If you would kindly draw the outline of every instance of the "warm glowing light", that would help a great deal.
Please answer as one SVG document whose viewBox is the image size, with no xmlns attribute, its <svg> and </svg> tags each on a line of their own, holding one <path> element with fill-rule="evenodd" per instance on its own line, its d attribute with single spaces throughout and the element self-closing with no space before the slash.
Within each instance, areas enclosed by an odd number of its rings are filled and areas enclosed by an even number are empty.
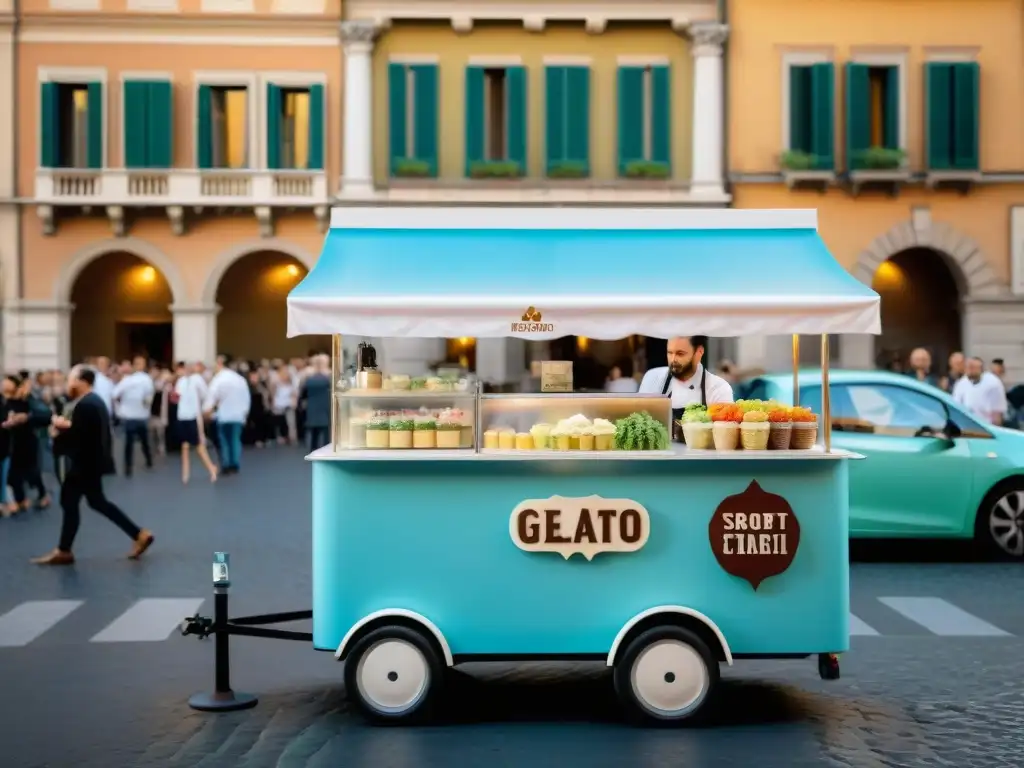
<svg viewBox="0 0 1024 768">
<path fill-rule="evenodd" d="M 898 289 L 905 283 L 905 275 L 898 265 L 888 260 L 878 266 L 872 281 L 872 287 L 877 291 L 890 291 Z"/>
<path fill-rule="evenodd" d="M 288 275 L 292 277 L 297 277 L 300 271 L 297 265 L 291 264 L 286 266 L 285 270 Z"/>
<path fill-rule="evenodd" d="M 457 340 L 459 345 L 465 347 L 471 345 L 474 341 L 474 339 L 467 337 L 461 337 Z"/>
<path fill-rule="evenodd" d="M 578 336 L 576 342 L 578 352 L 584 352 L 588 349 L 589 345 L 589 339 L 586 337 Z"/>
<path fill-rule="evenodd" d="M 144 266 L 140 268 L 138 273 L 140 282 L 147 283 L 153 283 L 156 278 L 156 271 L 154 267 L 150 266 Z"/>
</svg>

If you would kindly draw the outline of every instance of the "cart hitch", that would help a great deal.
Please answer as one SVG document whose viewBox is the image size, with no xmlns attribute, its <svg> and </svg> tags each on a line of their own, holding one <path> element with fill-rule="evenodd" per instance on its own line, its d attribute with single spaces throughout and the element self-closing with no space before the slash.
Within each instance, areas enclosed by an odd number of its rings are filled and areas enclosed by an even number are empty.
<svg viewBox="0 0 1024 768">
<path fill-rule="evenodd" d="M 200 639 L 207 639 L 213 632 L 214 622 L 212 618 L 204 617 L 198 614 L 184 619 L 181 625 L 181 634 L 184 636 L 195 635 Z"/>
<path fill-rule="evenodd" d="M 820 678 L 824 680 L 835 680 L 840 679 L 840 671 L 839 658 L 838 654 L 830 653 L 822 653 L 818 655 L 818 670 Z"/>
</svg>

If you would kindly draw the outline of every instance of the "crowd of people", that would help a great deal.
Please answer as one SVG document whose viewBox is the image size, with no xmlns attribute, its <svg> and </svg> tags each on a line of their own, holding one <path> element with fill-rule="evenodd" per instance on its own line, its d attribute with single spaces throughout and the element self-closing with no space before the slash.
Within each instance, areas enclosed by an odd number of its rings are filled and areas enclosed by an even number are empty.
<svg viewBox="0 0 1024 768">
<path fill-rule="evenodd" d="M 969 357 L 960 351 L 953 352 L 948 359 L 945 372 L 940 374 L 934 370 L 931 354 L 924 347 L 912 350 L 905 366 L 893 366 L 893 370 L 914 377 L 919 381 L 944 390 L 969 411 L 990 424 L 1019 428 L 1021 419 L 1024 414 L 1024 386 L 1010 387 L 1007 382 L 1004 361 L 998 358 L 991 360 L 987 365 L 982 358 L 975 356 Z"/>
</svg>

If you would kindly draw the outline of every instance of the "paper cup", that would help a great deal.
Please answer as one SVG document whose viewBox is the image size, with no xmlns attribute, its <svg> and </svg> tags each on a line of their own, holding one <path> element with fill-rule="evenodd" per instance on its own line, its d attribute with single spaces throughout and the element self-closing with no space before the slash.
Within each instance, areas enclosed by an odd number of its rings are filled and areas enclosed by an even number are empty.
<svg viewBox="0 0 1024 768">
<path fill-rule="evenodd" d="M 790 446 L 792 431 L 792 422 L 770 422 L 769 447 L 772 450 L 788 450 Z"/>
<path fill-rule="evenodd" d="M 557 435 L 554 439 L 554 446 L 556 450 L 563 451 L 568 451 L 570 448 L 570 437 L 567 435 Z"/>
<path fill-rule="evenodd" d="M 580 450 L 591 451 L 595 449 L 595 435 L 581 435 L 579 439 L 580 443 Z"/>
<path fill-rule="evenodd" d="M 436 434 L 436 448 L 452 449 L 460 447 L 460 430 L 451 430 L 453 429 L 443 430 L 439 429 Z"/>
<path fill-rule="evenodd" d="M 740 431 L 741 443 L 744 450 L 766 450 L 768 445 L 770 430 L 770 426 L 768 422 L 743 422 L 740 427 Z"/>
<path fill-rule="evenodd" d="M 395 449 L 405 449 L 412 448 L 413 442 L 413 432 L 410 430 L 391 430 L 389 433 L 389 447 Z"/>
<path fill-rule="evenodd" d="M 816 443 L 818 427 L 817 422 L 792 422 L 790 448 L 792 450 L 806 450 L 812 448 Z"/>
<path fill-rule="evenodd" d="M 365 433 L 365 444 L 368 449 L 385 449 L 390 447 L 389 430 L 378 429 L 367 429 Z"/>
<path fill-rule="evenodd" d="M 413 430 L 413 447 L 419 449 L 436 448 L 436 430 L 431 429 L 429 430 Z"/>
<path fill-rule="evenodd" d="M 736 450 L 739 445 L 739 423 L 735 422 L 715 422 L 713 425 L 713 440 L 715 449 L 721 451 L 729 451 Z"/>
<path fill-rule="evenodd" d="M 713 425 L 711 422 L 684 422 L 682 426 L 685 442 L 688 448 L 699 450 L 709 450 L 714 448 Z"/>
<path fill-rule="evenodd" d="M 614 434 L 601 434 L 595 436 L 595 444 L 594 449 L 600 451 L 605 451 L 612 450 Z"/>
</svg>

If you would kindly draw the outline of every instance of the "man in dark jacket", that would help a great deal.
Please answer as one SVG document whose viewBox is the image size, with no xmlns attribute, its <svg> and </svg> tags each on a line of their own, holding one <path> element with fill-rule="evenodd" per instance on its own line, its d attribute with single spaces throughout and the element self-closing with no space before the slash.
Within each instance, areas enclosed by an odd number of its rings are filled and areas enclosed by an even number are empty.
<svg viewBox="0 0 1024 768">
<path fill-rule="evenodd" d="M 115 505 L 106 498 L 102 486 L 103 475 L 114 474 L 109 413 L 102 399 L 92 391 L 96 373 L 91 368 L 77 367 L 69 374 L 68 389 L 72 398 L 76 399 L 71 420 L 57 416 L 53 417 L 52 428 L 55 439 L 54 451 L 65 458 L 66 470 L 61 492 L 63 519 L 58 547 L 46 555 L 33 559 L 34 563 L 42 565 L 68 565 L 74 562 L 72 548 L 80 523 L 80 504 L 83 497 L 92 508 L 115 524 L 134 541 L 129 558 L 138 559 L 155 541 L 152 533 L 137 526 Z"/>
<path fill-rule="evenodd" d="M 300 399 L 305 405 L 305 428 L 308 438 L 308 450 L 312 452 L 330 443 L 329 431 L 331 403 L 331 386 L 329 359 L 326 355 L 318 355 L 313 359 L 314 370 L 303 382 L 300 392 Z"/>
</svg>

